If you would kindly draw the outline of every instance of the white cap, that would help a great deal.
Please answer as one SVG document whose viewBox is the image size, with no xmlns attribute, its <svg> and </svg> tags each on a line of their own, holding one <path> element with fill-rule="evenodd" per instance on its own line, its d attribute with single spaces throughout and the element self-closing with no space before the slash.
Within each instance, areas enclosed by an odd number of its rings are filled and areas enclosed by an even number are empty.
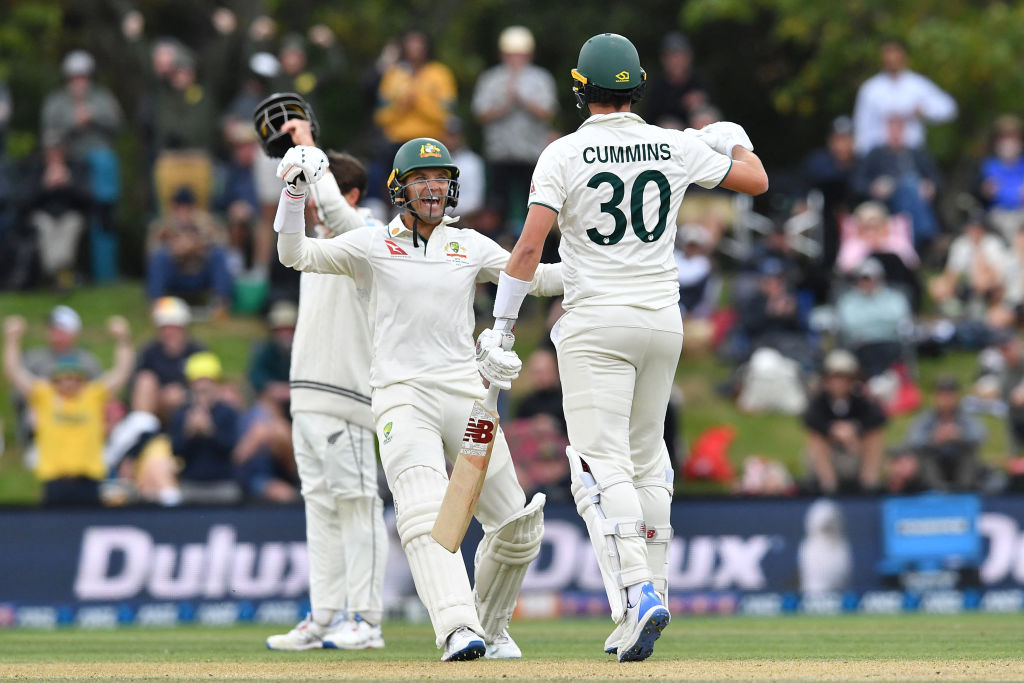
<svg viewBox="0 0 1024 683">
<path fill-rule="evenodd" d="M 824 363 L 824 372 L 829 375 L 836 374 L 854 376 L 859 372 L 859 364 L 855 356 L 850 352 L 844 349 L 832 349 L 826 356 Z"/>
<path fill-rule="evenodd" d="M 191 314 L 188 304 L 179 298 L 167 296 L 157 299 L 154 303 L 152 313 L 152 318 L 153 322 L 157 327 L 168 326 L 178 326 L 183 327 L 189 324 L 191 320 Z"/>
<path fill-rule="evenodd" d="M 257 52 L 250 57 L 249 64 L 250 70 L 257 75 L 266 78 L 273 78 L 277 76 L 280 70 L 280 63 L 276 56 L 268 52 Z"/>
<path fill-rule="evenodd" d="M 687 223 L 680 227 L 680 239 L 682 244 L 695 243 L 701 246 L 707 246 L 709 239 L 709 235 L 707 230 L 703 225 L 696 223 Z"/>
<path fill-rule="evenodd" d="M 531 31 L 527 28 L 523 26 L 511 26 L 504 29 L 500 35 L 499 40 L 499 48 L 502 53 L 513 54 L 531 54 L 534 50 L 534 38 Z"/>
<path fill-rule="evenodd" d="M 83 50 L 74 50 L 65 56 L 62 63 L 62 72 L 65 78 L 71 78 L 77 76 L 88 76 L 92 74 L 94 70 L 95 64 L 93 57 L 87 52 Z"/>
<path fill-rule="evenodd" d="M 298 310 L 296 306 L 292 301 L 284 300 L 279 300 L 270 307 L 267 318 L 268 325 L 271 329 L 286 328 L 293 328 L 296 326 L 298 317 Z"/>
<path fill-rule="evenodd" d="M 65 305 L 57 305 L 51 312 L 49 318 L 49 325 L 60 329 L 71 334 L 78 334 L 82 328 L 82 321 L 78 313 L 73 309 Z"/>
</svg>

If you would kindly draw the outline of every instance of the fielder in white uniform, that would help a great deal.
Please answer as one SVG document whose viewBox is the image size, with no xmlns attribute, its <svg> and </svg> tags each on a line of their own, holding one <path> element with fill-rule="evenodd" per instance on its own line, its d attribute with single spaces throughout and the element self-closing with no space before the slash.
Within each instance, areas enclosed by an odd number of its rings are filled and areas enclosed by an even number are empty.
<svg viewBox="0 0 1024 683">
<path fill-rule="evenodd" d="M 267 638 L 268 649 L 305 650 L 318 648 L 357 649 L 385 647 L 381 631 L 382 593 L 388 542 L 377 481 L 377 462 L 369 393 L 370 340 L 366 295 L 360 296 L 351 278 L 305 272 L 300 279 L 299 315 L 293 343 L 290 377 L 293 446 L 304 498 L 309 559 L 311 613 L 288 633 Z M 354 207 L 367 186 L 366 170 L 357 160 L 347 155 L 331 154 L 329 171 L 311 189 L 321 223 L 318 229 L 321 237 L 330 237 L 366 226 L 384 227 L 368 210 Z M 314 144 L 309 122 L 294 118 L 281 126 L 297 144 Z"/>
<path fill-rule="evenodd" d="M 617 653 L 619 661 L 640 661 L 652 655 L 654 642 L 670 619 L 667 604 L 667 559 L 673 474 L 663 438 L 663 424 L 682 343 L 682 329 L 673 248 L 677 217 L 686 187 L 692 183 L 759 194 L 767 190 L 767 177 L 744 131 L 734 123 L 716 123 L 698 131 L 677 132 L 645 124 L 629 107 L 642 96 L 645 78 L 635 46 L 622 36 L 604 33 L 585 42 L 572 75 L 580 108 L 590 114 L 577 131 L 552 143 L 543 152 L 534 171 L 526 223 L 500 282 L 495 306 L 496 330 L 517 316 L 523 292 L 533 275 L 544 240 L 557 217 L 562 236 L 559 250 L 565 270 L 565 313 L 557 327 L 557 349 L 570 447 L 571 489 L 593 543 L 616 625 L 604 651 Z M 479 356 L 499 347 L 498 333 L 488 329 L 479 337 Z"/>
<path fill-rule="evenodd" d="M 394 496 L 397 527 L 419 596 L 428 611 L 445 661 L 522 656 L 506 630 L 528 565 L 537 555 L 543 535 L 543 495 L 536 495 L 529 505 L 517 480 L 505 438 L 498 433 L 476 514 L 485 532 L 475 559 L 476 586 L 471 588 L 461 555 L 449 553 L 429 536 L 448 482 L 445 461 L 456 457 L 473 403 L 486 395 L 479 375 L 507 389 L 522 365 L 513 352 L 496 349 L 478 366 L 474 358 L 472 301 L 478 282 L 496 282 L 509 254 L 483 234 L 451 226 L 454 220 L 444 214 L 445 207 L 457 205 L 459 175 L 447 149 L 438 141 L 424 137 L 405 143 L 398 151 L 389 183 L 392 200 L 403 212 L 384 228 L 364 228 L 327 240 L 307 239 L 303 233 L 302 196 L 305 178 L 316 182 L 326 161 L 315 147 L 295 147 L 284 156 L 278 174 L 290 184 L 284 189 L 275 222 L 281 263 L 306 271 L 344 274 L 353 278 L 357 291 L 368 297 L 373 353 L 370 372 L 372 404 L 384 470 Z M 562 293 L 561 266 L 540 266 L 528 291 L 547 296 Z"/>
</svg>

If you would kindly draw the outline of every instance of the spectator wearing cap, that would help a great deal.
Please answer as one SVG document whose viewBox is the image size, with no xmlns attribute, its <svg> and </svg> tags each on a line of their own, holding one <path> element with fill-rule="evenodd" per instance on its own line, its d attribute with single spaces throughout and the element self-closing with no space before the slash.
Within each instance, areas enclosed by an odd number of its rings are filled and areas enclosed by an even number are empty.
<svg viewBox="0 0 1024 683">
<path fill-rule="evenodd" d="M 1010 263 L 1010 256 L 1003 240 L 991 231 L 982 212 L 969 212 L 960 235 L 951 242 L 943 272 L 929 283 L 929 290 L 932 297 L 946 315 L 984 323 L 990 310 L 1002 302 L 1005 289 L 1005 279 Z"/>
<path fill-rule="evenodd" d="M 987 209 L 989 220 L 1011 245 L 1024 223 L 1024 124 L 1018 116 L 1006 114 L 998 117 L 993 124 L 990 146 L 990 155 L 981 162 L 975 182 L 975 193 Z"/>
<path fill-rule="evenodd" d="M 694 112 L 711 101 L 711 83 L 704 73 L 694 68 L 692 47 L 688 38 L 682 33 L 675 31 L 667 34 L 663 37 L 660 48 L 661 74 L 653 78 L 645 94 L 645 118 L 647 122 L 661 127 L 681 129 L 695 127 L 691 119 Z"/>
<path fill-rule="evenodd" d="M 242 496 L 233 459 L 234 450 L 238 442 L 239 415 L 233 407 L 223 400 L 221 392 L 222 368 L 219 358 L 211 352 L 202 351 L 188 356 L 183 365 L 183 373 L 188 385 L 187 399 L 177 410 L 169 422 L 168 433 L 174 455 L 182 462 L 178 480 L 183 503 L 236 503 Z"/>
<path fill-rule="evenodd" d="M 246 76 L 240 90 L 229 103 L 224 124 L 226 132 L 228 127 L 237 122 L 246 123 L 250 122 L 254 111 L 259 104 L 263 100 L 273 92 L 271 85 L 281 72 L 281 64 L 275 55 L 266 51 L 260 51 L 252 54 L 248 59 Z"/>
<path fill-rule="evenodd" d="M 552 133 L 551 122 L 558 109 L 555 82 L 549 71 L 533 63 L 535 43 L 532 32 L 524 26 L 509 26 L 502 31 L 498 40 L 501 63 L 484 71 L 476 82 L 472 102 L 473 115 L 483 129 L 485 158 L 490 179 L 488 205 L 492 206 L 507 229 L 521 225 L 523 218 L 516 210 L 521 206 L 525 209 L 533 169 L 539 156 L 549 141 Z"/>
<path fill-rule="evenodd" d="M 174 194 L 172 214 L 157 225 L 153 235 L 153 249 L 147 264 L 147 293 L 151 301 L 167 296 L 177 296 L 193 303 L 209 306 L 215 317 L 226 315 L 229 309 L 233 292 L 233 281 L 226 250 L 220 243 L 219 230 L 209 215 L 195 209 L 195 197 L 190 188 L 182 187 Z"/>
<path fill-rule="evenodd" d="M 272 81 L 273 92 L 294 92 L 302 96 L 315 107 L 317 94 L 346 68 L 346 60 L 340 44 L 332 30 L 325 23 L 311 26 L 306 37 L 296 33 L 290 33 L 283 36 L 277 55 L 280 65 L 279 73 Z M 313 55 L 315 64 L 310 63 L 310 46 L 314 48 Z"/>
<path fill-rule="evenodd" d="M 904 292 L 914 312 L 920 310 L 923 288 L 919 276 L 920 260 L 914 248 L 909 223 L 904 215 L 892 216 L 883 202 L 867 201 L 858 205 L 852 214 L 842 221 L 840 250 L 836 262 L 837 270 L 846 275 L 850 275 L 870 256 L 882 264 L 888 284 Z"/>
<path fill-rule="evenodd" d="M 984 425 L 974 417 L 966 413 L 961 406 L 961 388 L 958 380 L 951 376 L 942 376 L 936 381 L 933 407 L 916 415 L 907 431 L 905 441 L 919 459 L 921 477 L 927 488 L 937 490 L 978 490 L 983 472 L 979 451 L 988 434 Z"/>
<path fill-rule="evenodd" d="M 184 367 L 187 358 L 206 349 L 202 344 L 190 338 L 188 327 L 191 321 L 191 312 L 187 303 L 177 297 L 163 297 L 153 302 L 151 318 L 156 330 L 156 338 L 144 346 L 140 352 L 134 375 L 131 396 L 132 411 L 142 411 L 157 416 L 165 423 L 185 401 L 187 388 Z"/>
<path fill-rule="evenodd" d="M 957 114 L 957 105 L 954 99 L 926 77 L 907 68 L 908 58 L 905 46 L 899 40 L 889 39 L 882 44 L 880 51 L 881 71 L 864 82 L 858 90 L 854 107 L 855 149 L 861 157 L 877 146 L 885 144 L 887 122 L 895 116 L 904 120 L 906 145 L 914 150 L 925 146 L 925 123 L 945 123 L 953 120 Z"/>
<path fill-rule="evenodd" d="M 799 306 L 795 292 L 789 280 L 784 263 L 776 259 L 765 259 L 759 269 L 757 291 L 737 305 L 740 326 L 748 342 L 748 356 L 760 348 L 771 348 L 811 369 L 816 353 L 810 342 L 809 331 Z"/>
<path fill-rule="evenodd" d="M 21 340 L 26 327 L 24 319 L 12 315 L 4 320 L 3 366 L 6 376 L 16 390 L 25 396 L 35 419 L 36 475 L 43 485 L 43 505 L 94 505 L 100 503 L 100 481 L 108 474 L 102 451 L 106 437 L 105 410 L 108 397 L 120 390 L 130 375 L 134 359 L 128 323 L 117 315 L 108 320 L 108 331 L 116 342 L 113 368 L 95 379 L 89 379 L 88 372 L 75 354 L 62 355 L 49 367 L 47 375 L 41 376 L 30 371 L 21 360 Z"/>
<path fill-rule="evenodd" d="M 852 351 L 858 359 L 864 378 L 869 379 L 886 371 L 903 356 L 903 341 L 913 329 L 913 315 L 906 297 L 899 291 L 886 286 L 884 269 L 877 259 L 868 256 L 854 273 L 855 285 L 838 296 L 836 304 L 839 337 L 844 347 Z"/>
<path fill-rule="evenodd" d="M 65 55 L 61 68 L 65 79 L 64 87 L 47 96 L 42 109 L 42 138 L 48 148 L 63 144 L 69 160 L 83 165 L 86 171 L 85 185 L 90 199 L 88 218 L 92 277 L 99 282 L 112 281 L 117 275 L 117 240 L 114 221 L 114 208 L 120 196 L 120 162 L 114 150 L 114 138 L 121 124 L 122 116 L 120 106 L 109 91 L 93 82 L 95 62 L 91 54 L 83 50 L 75 50 Z"/>
<path fill-rule="evenodd" d="M 839 226 L 842 218 L 852 210 L 850 182 L 851 174 L 857 161 L 853 145 L 853 124 L 850 116 L 842 115 L 832 121 L 825 146 L 812 151 L 801 163 L 801 177 L 806 190 L 818 190 L 822 193 L 824 225 L 822 263 L 830 268 L 835 262 L 839 247 Z"/>
<path fill-rule="evenodd" d="M 925 148 L 908 146 L 906 138 L 906 120 L 900 116 L 891 116 L 887 121 L 886 129 L 887 133 L 884 143 L 874 147 L 861 158 L 854 169 L 851 182 L 854 191 L 859 197 L 884 202 L 892 213 L 904 213 L 910 218 L 914 245 L 918 252 L 923 254 L 939 232 L 939 227 L 933 205 L 941 180 L 937 166 Z"/>
<path fill-rule="evenodd" d="M 258 223 L 260 200 L 256 182 L 256 161 L 259 150 L 257 135 L 252 125 L 237 119 L 226 126 L 227 140 L 230 146 L 230 158 L 219 165 L 213 207 L 225 218 L 229 255 L 229 271 L 233 277 L 237 277 L 254 262 L 253 245 L 253 233 Z"/>
<path fill-rule="evenodd" d="M 823 365 L 822 387 L 811 399 L 803 418 L 807 439 L 807 454 L 810 466 L 807 475 L 807 485 L 813 492 L 827 494 L 876 491 L 879 485 L 884 447 L 884 430 L 887 419 L 881 406 L 864 394 L 859 381 L 859 366 L 855 357 L 846 350 L 836 349 L 828 352 Z"/>
</svg>

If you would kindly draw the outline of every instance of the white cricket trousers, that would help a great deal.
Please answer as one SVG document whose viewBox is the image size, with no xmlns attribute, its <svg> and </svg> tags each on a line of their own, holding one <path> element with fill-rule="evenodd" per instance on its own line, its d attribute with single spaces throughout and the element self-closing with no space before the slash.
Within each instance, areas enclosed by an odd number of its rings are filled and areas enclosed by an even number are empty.
<svg viewBox="0 0 1024 683">
<path fill-rule="evenodd" d="M 476 611 L 475 600 L 461 552 L 451 554 L 429 536 L 448 483 L 446 461 L 452 463 L 456 460 L 474 401 L 484 399 L 485 391 L 480 382 L 428 383 L 407 382 L 373 390 L 373 405 L 382 463 L 393 495 L 398 530 L 419 597 L 428 611 L 435 631 L 435 643 L 440 648 L 449 634 L 460 626 L 466 626 L 482 634 L 483 630 Z M 476 513 L 485 533 L 493 532 L 507 519 L 524 508 L 526 499 L 516 476 L 506 440 L 498 430 Z"/>
<path fill-rule="evenodd" d="M 683 340 L 682 319 L 677 305 L 654 311 L 626 306 L 582 306 L 571 309 L 559 320 L 557 336 L 558 363 L 563 391 L 563 404 L 570 444 L 583 458 L 601 491 L 600 504 L 605 518 L 643 521 L 648 530 L 663 529 L 662 537 L 669 535 L 672 473 L 670 459 L 663 439 L 665 418 Z M 648 542 L 640 536 L 616 538 L 623 588 L 653 578 L 657 589 L 664 592 L 664 549 L 659 545 L 657 558 L 648 559 Z"/>
<path fill-rule="evenodd" d="M 377 462 L 372 431 L 343 419 L 320 413 L 299 411 L 294 414 L 292 427 L 294 451 L 305 505 L 307 543 L 310 568 L 310 601 L 313 609 L 347 610 L 349 615 L 358 614 L 369 623 L 380 624 L 383 615 L 382 592 L 388 543 L 383 516 L 383 505 L 378 491 Z"/>
</svg>

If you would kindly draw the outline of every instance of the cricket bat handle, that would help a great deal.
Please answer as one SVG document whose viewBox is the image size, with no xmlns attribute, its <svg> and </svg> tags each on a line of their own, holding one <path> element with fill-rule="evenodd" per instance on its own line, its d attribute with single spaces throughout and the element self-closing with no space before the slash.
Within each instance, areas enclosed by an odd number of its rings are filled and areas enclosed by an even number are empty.
<svg viewBox="0 0 1024 683">
<path fill-rule="evenodd" d="M 483 402 L 483 406 L 490 411 L 495 412 L 497 408 L 497 400 L 501 390 L 497 386 L 492 384 L 488 389 L 486 396 Z"/>
</svg>

